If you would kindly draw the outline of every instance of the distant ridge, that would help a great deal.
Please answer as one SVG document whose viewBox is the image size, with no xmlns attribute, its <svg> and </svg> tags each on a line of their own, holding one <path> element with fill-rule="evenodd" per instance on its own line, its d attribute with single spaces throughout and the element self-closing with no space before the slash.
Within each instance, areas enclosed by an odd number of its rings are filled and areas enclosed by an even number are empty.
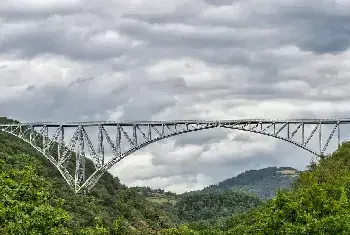
<svg viewBox="0 0 350 235">
<path fill-rule="evenodd" d="M 294 168 L 290 167 L 268 167 L 263 169 L 253 170 L 249 170 L 242 173 L 234 177 L 229 178 L 217 184 L 211 185 L 200 191 L 222 191 L 229 190 L 242 191 L 253 194 L 257 196 L 262 199 L 269 199 L 275 196 L 276 192 L 279 188 L 282 189 L 287 189 L 291 187 L 294 181 L 298 178 L 300 171 Z"/>
</svg>

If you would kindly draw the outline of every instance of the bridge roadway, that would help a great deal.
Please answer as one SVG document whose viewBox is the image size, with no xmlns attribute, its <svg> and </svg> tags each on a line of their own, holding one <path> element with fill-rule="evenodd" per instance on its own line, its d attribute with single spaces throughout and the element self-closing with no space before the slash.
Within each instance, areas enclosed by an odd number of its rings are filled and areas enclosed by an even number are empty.
<svg viewBox="0 0 350 235">
<path fill-rule="evenodd" d="M 281 124 L 287 123 L 294 124 L 304 123 L 305 124 L 338 124 L 346 124 L 350 123 L 350 118 L 343 118 L 341 119 L 247 119 L 225 120 L 180 120 L 158 121 L 109 121 L 97 121 L 75 122 L 41 122 L 25 123 L 21 123 L 22 126 L 31 126 L 35 127 L 44 125 L 48 127 L 57 127 L 61 126 L 70 127 L 86 126 L 84 127 L 101 125 L 106 126 L 118 126 L 116 125 L 129 126 L 138 125 L 145 126 L 152 125 L 159 126 L 163 125 L 184 124 L 268 124 L 272 123 Z M 4 124 L 3 126 L 13 126 L 13 124 Z"/>
</svg>

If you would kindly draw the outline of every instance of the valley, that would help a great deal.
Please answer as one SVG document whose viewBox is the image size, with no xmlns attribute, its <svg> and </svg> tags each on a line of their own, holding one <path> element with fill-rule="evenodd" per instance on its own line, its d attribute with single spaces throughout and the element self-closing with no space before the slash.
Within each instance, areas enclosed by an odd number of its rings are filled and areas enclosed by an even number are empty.
<svg viewBox="0 0 350 235">
<path fill-rule="evenodd" d="M 118 178 L 106 173 L 98 184 L 87 195 L 75 194 L 70 190 L 57 170 L 40 154 L 29 145 L 16 138 L 5 133 L 0 133 L 0 152 L 1 182 L 3 186 L 0 190 L 1 234 L 22 233 L 29 231 L 44 231 L 48 234 L 159 234 L 165 235 L 186 234 L 196 235 L 213 234 L 245 234 L 268 234 L 268 231 L 285 231 L 287 225 L 292 232 L 307 229 L 314 231 L 308 224 L 322 223 L 332 218 L 348 215 L 347 197 L 350 169 L 350 164 L 348 160 L 349 143 L 344 143 L 341 149 L 318 165 L 310 164 L 308 171 L 302 172 L 289 167 L 271 167 L 247 171 L 201 190 L 177 194 L 147 187 L 128 187 L 120 183 Z M 337 228 L 324 227 L 322 231 L 342 231 L 347 229 L 345 222 L 341 222 Z M 32 213 L 45 206 L 47 215 L 44 220 L 40 214 Z M 302 220 L 304 213 L 301 209 L 305 207 L 307 216 L 317 216 L 312 220 Z M 0 122 L 12 122 L 12 120 L 1 117 Z M 31 205 L 30 209 L 24 209 L 26 204 Z M 278 223 L 283 220 L 291 220 L 287 223 Z M 271 215 L 276 222 L 270 221 Z M 329 234 L 324 232 L 311 234 Z M 276 194 L 278 188 L 283 190 Z M 301 199 L 301 204 L 295 202 Z M 333 167 L 338 169 L 335 173 Z M 316 186 L 315 181 L 320 182 Z M 294 216 L 289 215 L 292 211 Z M 311 195 L 321 195 L 316 197 Z M 258 217 L 260 222 L 256 222 Z"/>
</svg>

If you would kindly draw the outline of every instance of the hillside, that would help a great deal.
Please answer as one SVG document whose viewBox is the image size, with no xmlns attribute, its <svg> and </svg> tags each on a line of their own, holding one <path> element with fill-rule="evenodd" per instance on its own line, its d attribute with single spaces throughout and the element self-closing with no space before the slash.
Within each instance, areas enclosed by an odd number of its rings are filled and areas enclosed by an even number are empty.
<svg viewBox="0 0 350 235">
<path fill-rule="evenodd" d="M 159 189 L 152 189 L 148 187 L 134 187 L 133 189 L 137 191 L 142 195 L 146 197 L 149 201 L 157 203 L 161 206 L 163 210 L 175 215 L 183 222 L 193 222 L 221 220 L 233 214 L 245 212 L 261 204 L 259 198 L 265 200 L 272 198 L 276 193 L 278 189 L 289 189 L 299 176 L 299 172 L 295 169 L 290 167 L 270 167 L 257 170 L 250 170 L 211 186 L 207 187 L 202 190 L 188 192 L 179 195 Z"/>
<path fill-rule="evenodd" d="M 311 163 L 306 172 L 298 172 L 290 168 L 268 168 L 246 172 L 203 190 L 182 195 L 146 188 L 129 188 L 121 184 L 118 179 L 109 174 L 104 175 L 88 195 L 76 195 L 67 186 L 63 179 L 51 164 L 31 147 L 16 138 L 0 132 L 0 234 L 55 234 L 102 235 L 113 234 L 148 235 L 152 234 L 167 235 L 274 235 L 283 234 L 289 235 L 302 234 L 324 235 L 333 234 L 350 234 L 350 142 L 344 142 L 336 152 L 321 159 L 317 164 Z M 257 197 L 229 189 L 233 187 L 256 185 L 264 178 L 273 177 L 295 177 L 295 182 L 289 190 L 281 190 L 273 198 L 262 203 Z M 175 202 L 153 202 L 159 195 L 166 200 L 172 198 Z M 164 209 L 164 205 L 170 205 L 171 210 Z M 7 119 L 0 119 L 8 123 Z"/>
<path fill-rule="evenodd" d="M 250 170 L 231 178 L 225 180 L 215 185 L 208 186 L 202 190 L 188 192 L 179 195 L 159 189 L 152 189 L 148 187 L 135 187 L 134 190 L 136 190 L 150 201 L 160 204 L 163 210 L 175 215 L 183 222 L 212 221 L 216 219 L 222 219 L 233 214 L 241 213 L 256 207 L 262 203 L 259 199 L 266 200 L 274 197 L 278 189 L 287 189 L 291 188 L 292 184 L 298 179 L 299 173 L 296 169 L 289 167 L 270 167 L 257 170 Z"/>
<path fill-rule="evenodd" d="M 256 197 L 239 192 L 215 192 L 195 193 L 191 195 L 179 195 L 159 189 L 151 189 L 147 187 L 138 187 L 130 188 L 120 183 L 118 178 L 106 173 L 88 195 L 74 194 L 54 166 L 43 156 L 28 144 L 6 133 L 0 132 L 0 182 L 2 186 L 0 190 L 0 234 L 82 234 L 86 235 L 101 234 L 158 234 L 163 229 L 177 226 L 185 222 L 196 222 L 204 220 L 214 220 L 229 216 L 234 213 L 241 213 L 249 210 L 260 204 L 260 200 Z M 87 174 L 91 173 L 92 167 L 91 161 L 87 160 Z M 5 118 L 0 118 L 2 124 L 16 121 Z M 74 165 L 73 158 L 68 165 Z"/>
<path fill-rule="evenodd" d="M 230 190 L 246 192 L 255 195 L 264 200 L 274 197 L 278 189 L 286 189 L 290 188 L 292 184 L 299 176 L 299 171 L 293 168 L 289 167 L 270 167 L 256 170 L 250 170 L 240 174 L 235 177 L 230 178 L 223 181 L 215 185 L 208 186 L 201 191 L 221 191 Z"/>
<path fill-rule="evenodd" d="M 222 192 L 218 191 L 210 192 L 202 192 L 204 191 L 191 194 L 185 195 L 180 198 L 175 205 L 176 211 L 177 211 L 176 215 L 184 222 L 194 222 L 198 221 L 207 220 L 211 221 L 224 218 L 232 215 L 233 214 L 237 214 L 248 211 L 251 209 L 256 207 L 262 203 L 257 197 L 249 195 L 243 192 L 227 191 Z"/>
<path fill-rule="evenodd" d="M 279 191 L 273 199 L 268 201 L 252 211 L 233 216 L 227 220 L 213 225 L 203 224 L 197 224 L 183 225 L 178 228 L 170 229 L 164 231 L 163 235 L 203 235 L 207 234 L 226 235 L 238 235 L 242 234 L 247 235 L 276 235 L 281 234 L 285 235 L 306 234 L 320 235 L 341 234 L 350 234 L 350 142 L 344 142 L 340 148 L 332 154 L 320 160 L 317 164 L 313 163 L 310 164 L 307 171 L 301 173 L 291 190 L 287 191 Z"/>
<path fill-rule="evenodd" d="M 63 199 L 62 209 L 68 213 L 70 218 L 67 225 L 68 229 L 75 234 L 82 229 L 95 226 L 96 222 L 101 223 L 99 224 L 112 234 L 116 234 L 116 227 L 115 223 L 118 218 L 125 218 L 122 222 L 119 219 L 119 223 L 123 223 L 129 232 L 133 231 L 137 234 L 154 234 L 161 229 L 176 225 L 179 221 L 176 216 L 162 210 L 158 204 L 150 202 L 143 196 L 121 184 L 118 178 L 106 173 L 88 195 L 76 195 L 66 184 L 66 183 L 54 166 L 39 153 L 30 146 L 17 138 L 0 131 L 0 153 L 1 169 L 5 169 L 9 171 L 26 169 L 28 167 L 35 169 L 27 174 L 33 174 L 33 177 L 39 177 L 39 181 L 49 182 L 50 186 L 47 189 L 50 198 L 49 204 L 56 205 L 55 201 Z M 5 123 L 14 121 L 4 118 L 0 118 L 0 122 Z M 1 190 L 2 199 L 0 195 L 0 208 L 5 196 Z M 4 222 L 1 217 L 0 212 L 0 222 Z M 1 225 L 0 228 L 0 234 L 6 234 L 1 232 Z M 12 194 L 13 190 L 8 192 Z M 21 184 L 21 181 L 16 182 Z M 19 201 L 20 204 L 24 202 Z"/>
<path fill-rule="evenodd" d="M 183 223 L 187 222 L 212 221 L 230 216 L 234 214 L 245 212 L 260 205 L 261 201 L 258 197 L 242 192 L 233 191 L 229 190 L 225 191 L 198 191 L 180 195 L 170 192 L 165 192 L 161 189 L 152 189 L 148 187 L 133 187 L 132 189 L 137 191 L 141 195 L 145 196 L 150 201 L 159 204 L 161 208 L 171 214 L 174 214 Z"/>
<path fill-rule="evenodd" d="M 129 188 L 138 192 L 138 194 L 139 194 L 145 197 L 148 201 L 163 205 L 166 204 L 175 205 L 178 200 L 180 199 L 181 195 L 171 192 L 165 192 L 164 190 L 160 189 L 153 189 L 149 187 L 131 187 Z"/>
</svg>

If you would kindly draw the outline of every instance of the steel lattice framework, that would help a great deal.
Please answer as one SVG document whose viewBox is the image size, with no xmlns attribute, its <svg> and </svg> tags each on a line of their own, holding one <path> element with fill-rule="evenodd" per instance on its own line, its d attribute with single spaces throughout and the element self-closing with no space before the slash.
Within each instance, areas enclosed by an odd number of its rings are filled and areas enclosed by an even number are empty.
<svg viewBox="0 0 350 235">
<path fill-rule="evenodd" d="M 250 119 L 248 120 L 217 120 L 213 121 L 193 120 L 169 121 L 144 121 L 122 122 L 90 122 L 60 123 L 44 122 L 0 125 L 0 130 L 22 139 L 44 155 L 60 172 L 66 181 L 76 193 L 89 190 L 95 185 L 102 175 L 114 165 L 132 153 L 152 143 L 174 136 L 207 129 L 220 128 L 225 128 L 255 133 L 281 139 L 297 146 L 317 156 L 322 156 L 326 150 L 333 136 L 337 133 L 337 144 L 340 145 L 340 124 L 350 124 L 350 119 L 304 119 L 282 120 Z M 94 165 L 94 172 L 86 178 L 86 158 L 88 154 Z M 105 155 L 105 147 L 109 147 L 114 156 L 106 162 Z M 333 129 L 323 139 L 322 128 L 327 125 Z M 313 138 L 318 143 L 316 148 L 308 145 Z M 73 133 L 70 138 L 65 139 L 67 131 Z M 69 170 L 69 162 L 74 164 L 73 169 Z M 92 130 L 94 134 L 88 133 L 87 129 Z M 91 141 L 93 135 L 97 141 Z M 111 133 L 115 136 L 112 140 Z M 53 133 L 50 138 L 49 132 Z"/>
</svg>

